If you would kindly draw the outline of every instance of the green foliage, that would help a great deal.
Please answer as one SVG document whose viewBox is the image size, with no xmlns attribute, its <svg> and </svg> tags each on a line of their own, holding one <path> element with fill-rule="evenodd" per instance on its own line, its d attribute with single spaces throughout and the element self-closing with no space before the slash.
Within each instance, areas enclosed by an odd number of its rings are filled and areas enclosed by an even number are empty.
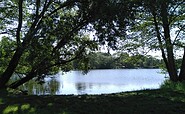
<svg viewBox="0 0 185 114">
<path fill-rule="evenodd" d="M 159 60 L 151 56 L 147 56 L 138 54 L 134 55 L 130 55 L 126 53 L 121 53 L 120 55 L 119 53 L 117 60 L 118 68 L 160 68 L 158 67 L 162 64 L 161 60 Z"/>
<path fill-rule="evenodd" d="M 182 82 L 173 82 L 169 80 L 166 80 L 161 86 L 160 88 L 163 89 L 167 89 L 175 91 L 184 92 L 185 94 L 185 82 L 184 81 Z"/>
<path fill-rule="evenodd" d="M 174 63 L 173 52 L 175 52 L 172 47 L 176 45 L 174 49 L 182 49 L 184 46 L 183 40 L 184 34 L 184 0 L 176 1 L 172 0 L 168 1 L 161 1 L 157 0 L 155 4 L 150 0 L 93 0 L 79 0 L 75 1 L 71 0 L 62 1 L 54 0 L 45 0 L 47 1 L 40 0 L 32 1 L 28 0 L 21 2 L 14 0 L 7 1 L 3 0 L 0 3 L 0 34 L 6 34 L 8 37 L 2 39 L 1 43 L 0 56 L 1 63 L 0 66 L 0 81 L 2 81 L 0 88 L 6 84 L 13 74 L 21 74 L 25 76 L 12 85 L 15 85 L 26 77 L 27 81 L 36 77 L 40 78 L 50 74 L 56 74 L 59 70 L 68 71 L 72 69 L 74 64 L 75 68 L 86 70 L 89 68 L 118 68 L 123 66 L 130 68 L 153 66 L 151 65 L 157 66 L 153 63 L 159 62 L 151 58 L 149 59 L 137 54 L 138 50 L 150 49 L 161 50 L 163 51 L 163 59 L 173 61 L 169 63 Z M 123 48 L 122 49 L 133 53 L 134 56 L 126 58 L 123 57 L 117 58 L 104 54 L 91 54 L 92 49 L 94 52 L 97 48 L 98 42 L 100 44 L 107 45 L 113 49 Z M 166 36 L 170 33 L 174 29 L 178 36 L 173 40 Z M 92 31 L 96 32 L 94 38 L 89 39 L 87 33 Z M 166 33 L 164 27 L 168 27 L 169 29 Z M 167 62 L 168 68 L 171 68 Z M 169 23 L 165 24 L 169 19 Z M 156 28 L 160 29 L 157 32 Z M 96 57 L 100 59 L 95 60 Z M 115 64 L 121 65 L 119 67 Z M 177 65 L 171 64 L 175 67 Z M 75 59 L 75 63 L 72 63 Z M 88 65 L 88 61 L 91 63 Z"/>
<path fill-rule="evenodd" d="M 12 56 L 13 56 L 13 54 L 15 51 L 15 41 L 14 41 L 7 37 L 2 37 L 1 41 L 0 42 L 0 74 L 2 74 L 5 70 L 8 65 L 9 61 L 10 61 Z"/>
<path fill-rule="evenodd" d="M 134 14 L 134 18 L 129 18 L 135 23 L 133 24 L 128 24 L 126 28 L 127 28 L 127 34 L 126 34 L 123 42 L 120 47 L 121 50 L 127 51 L 131 53 L 141 52 L 145 54 L 146 53 L 151 50 L 160 50 L 162 53 L 162 57 L 164 61 L 165 67 L 170 75 L 170 79 L 174 81 L 180 80 L 184 80 L 184 73 L 185 69 L 181 68 L 180 73 L 177 72 L 180 66 L 184 66 L 182 62 L 177 64 L 176 59 L 180 58 L 176 56 L 180 53 L 174 53 L 178 50 L 184 50 L 184 19 L 185 21 L 184 14 L 185 10 L 184 6 L 185 2 L 184 0 L 155 0 L 157 1 L 149 0 L 136 0 L 139 6 Z M 184 53 L 181 57 L 185 56 Z"/>
<path fill-rule="evenodd" d="M 162 65 L 162 61 L 150 56 L 146 56 L 137 54 L 138 55 L 132 55 L 132 56 L 126 53 L 116 53 L 112 55 L 108 53 L 98 52 L 93 52 L 88 54 L 86 60 L 87 60 L 86 63 L 88 63 L 86 67 L 83 68 L 94 69 L 114 69 L 131 68 L 158 68 Z M 76 61 L 74 62 L 73 63 L 74 69 L 82 70 L 79 68 L 83 66 L 84 66 L 82 61 Z"/>
<path fill-rule="evenodd" d="M 117 68 L 115 66 L 115 62 L 113 56 L 111 54 L 98 52 L 96 53 L 91 53 L 87 56 L 89 56 L 89 65 L 90 69 L 112 69 Z"/>
<path fill-rule="evenodd" d="M 89 7 L 92 1 L 83 2 L 79 1 L 69 1 L 71 0 L 63 1 L 41 1 L 43 0 L 33 1 L 28 0 L 21 3 L 13 0 L 9 1 L 4 0 L 0 2 L 0 15 L 4 18 L 0 18 L 0 34 L 5 34 L 11 38 L 5 37 L 0 41 L 0 55 L 1 53 L 0 60 L 0 80 L 3 81 L 2 86 L 0 83 L 0 87 L 9 84 L 8 86 L 14 86 L 14 88 L 36 77 L 37 79 L 42 81 L 45 76 L 56 74 L 57 72 L 61 70 L 65 72 L 73 69 L 72 61 L 77 60 L 82 64 L 80 69 L 87 70 L 87 62 L 86 55 L 92 50 L 97 50 L 97 43 L 95 39 L 90 39 L 86 31 L 90 22 L 92 22 L 90 19 L 91 14 L 85 14 L 82 9 L 90 10 Z M 8 81 L 15 73 L 21 77 L 11 84 L 7 83 Z"/>
</svg>

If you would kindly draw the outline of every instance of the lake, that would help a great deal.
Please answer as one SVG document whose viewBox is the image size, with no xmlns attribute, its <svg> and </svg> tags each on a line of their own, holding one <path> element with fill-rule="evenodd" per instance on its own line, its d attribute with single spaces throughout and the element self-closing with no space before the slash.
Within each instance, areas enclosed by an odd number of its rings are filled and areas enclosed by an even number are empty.
<svg viewBox="0 0 185 114">
<path fill-rule="evenodd" d="M 165 74 L 160 74 L 161 70 L 159 69 L 113 69 L 109 70 L 91 70 L 85 75 L 80 71 L 72 71 L 67 73 L 63 73 L 61 72 L 51 78 L 45 78 L 46 83 L 45 83 L 41 85 L 35 84 L 34 82 L 30 82 L 21 87 L 21 89 L 28 90 L 29 95 L 30 94 L 45 95 L 66 95 L 73 94 L 77 95 L 82 94 L 104 94 L 121 92 L 137 90 L 146 89 L 155 89 L 159 88 L 162 83 L 164 82 L 165 78 Z"/>
</svg>

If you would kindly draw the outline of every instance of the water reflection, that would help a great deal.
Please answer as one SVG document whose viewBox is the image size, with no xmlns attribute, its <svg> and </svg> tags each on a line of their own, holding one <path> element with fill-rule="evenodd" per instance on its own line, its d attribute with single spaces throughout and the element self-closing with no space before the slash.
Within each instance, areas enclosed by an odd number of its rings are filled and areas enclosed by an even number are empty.
<svg viewBox="0 0 185 114">
<path fill-rule="evenodd" d="M 76 88 L 78 94 L 88 94 L 88 92 L 87 91 L 92 89 L 93 88 L 93 84 L 89 83 L 83 83 L 85 82 L 81 83 L 79 82 L 75 84 L 75 88 Z"/>
<path fill-rule="evenodd" d="M 60 82 L 54 78 L 50 78 L 52 79 L 48 79 L 44 80 L 47 82 L 40 84 L 39 84 L 34 81 L 30 81 L 27 83 L 26 83 L 22 86 L 20 86 L 21 91 L 22 90 L 24 90 L 28 91 L 28 94 L 41 95 L 48 95 L 46 94 L 50 95 L 54 95 L 59 94 L 59 92 Z"/>
<path fill-rule="evenodd" d="M 60 73 L 55 76 L 52 76 L 55 78 L 47 78 L 45 79 L 46 83 L 42 84 L 37 84 L 33 81 L 29 81 L 29 82 L 20 87 L 20 89 L 25 90 L 27 90 L 29 94 L 44 95 L 50 94 L 50 95 L 71 94 L 93 94 L 112 93 L 125 91 L 129 91 L 143 89 L 148 89 L 159 88 L 160 84 L 165 80 L 165 76 L 166 75 L 158 73 L 161 71 L 158 69 L 134 69 L 130 70 L 123 69 L 125 70 L 94 70 L 90 71 L 87 75 L 83 75 L 80 71 L 73 71 L 66 74 L 64 74 Z"/>
<path fill-rule="evenodd" d="M 85 92 L 86 88 L 86 83 L 76 83 L 75 85 L 76 89 L 79 94 L 83 94 Z"/>
</svg>

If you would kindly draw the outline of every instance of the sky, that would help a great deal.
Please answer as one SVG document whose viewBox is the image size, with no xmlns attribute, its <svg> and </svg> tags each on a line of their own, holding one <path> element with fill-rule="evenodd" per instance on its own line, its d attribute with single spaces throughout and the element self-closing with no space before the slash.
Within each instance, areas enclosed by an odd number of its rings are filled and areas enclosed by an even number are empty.
<svg viewBox="0 0 185 114">
<path fill-rule="evenodd" d="M 159 59 L 162 59 L 161 52 L 159 51 L 150 51 L 146 54 L 149 55 L 150 55 Z M 181 58 L 183 54 L 183 51 L 181 50 L 176 50 L 174 53 L 176 54 L 178 58 Z M 98 49 L 101 49 L 98 51 L 103 52 L 108 52 L 107 47 L 108 46 L 102 46 Z M 95 34 L 95 31 L 91 31 L 93 32 L 88 33 L 90 38 L 93 39 Z M 176 33 L 173 31 L 171 31 L 171 36 L 173 41 L 174 40 L 176 36 Z M 118 51 L 114 51 L 111 49 L 109 50 L 110 54 L 113 54 L 117 52 Z M 0 41 L 4 35 L 5 36 L 7 35 L 5 34 L 4 34 L 2 35 L 0 35 Z"/>
</svg>

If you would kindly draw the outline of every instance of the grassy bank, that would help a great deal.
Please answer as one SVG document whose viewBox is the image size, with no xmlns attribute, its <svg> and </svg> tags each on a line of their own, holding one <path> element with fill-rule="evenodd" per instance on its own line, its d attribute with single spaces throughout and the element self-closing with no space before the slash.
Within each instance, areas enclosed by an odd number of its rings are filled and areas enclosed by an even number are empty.
<svg viewBox="0 0 185 114">
<path fill-rule="evenodd" d="M 86 95 L 76 96 L 72 95 L 64 96 L 28 96 L 12 95 L 6 96 L 1 94 L 0 99 L 0 113 L 3 114 L 132 114 L 134 113 L 139 114 L 139 113 L 143 114 L 147 114 L 154 113 L 159 114 L 163 113 L 169 114 L 174 113 L 181 114 L 185 113 L 185 94 L 184 92 L 168 90 L 169 89 L 160 89 L 156 90 L 147 90 L 131 92 L 126 92 L 114 94 L 104 95 Z"/>
</svg>

